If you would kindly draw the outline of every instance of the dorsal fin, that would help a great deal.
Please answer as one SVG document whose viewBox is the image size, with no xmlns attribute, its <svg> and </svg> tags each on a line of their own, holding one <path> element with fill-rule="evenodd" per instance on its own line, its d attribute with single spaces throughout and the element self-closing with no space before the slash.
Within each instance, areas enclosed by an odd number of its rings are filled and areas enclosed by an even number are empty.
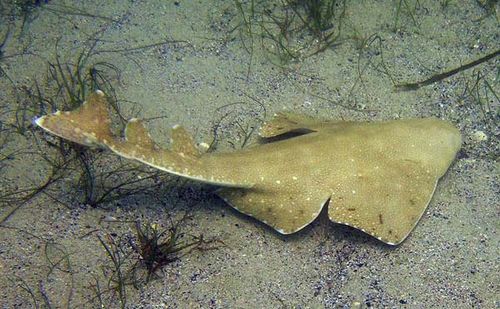
<svg viewBox="0 0 500 309">
<path fill-rule="evenodd" d="M 150 135 L 144 126 L 143 121 L 136 118 L 133 118 L 129 120 L 125 129 L 125 137 L 128 142 L 136 145 L 143 148 L 152 149 L 156 146 Z"/>
<path fill-rule="evenodd" d="M 283 134 L 290 133 L 302 133 L 302 134 L 311 132 L 316 131 L 315 129 L 319 123 L 317 119 L 314 119 L 308 116 L 290 113 L 285 113 L 282 112 L 275 114 L 273 118 L 262 125 L 259 131 L 259 135 L 262 137 L 267 138 L 275 137 Z"/>
<path fill-rule="evenodd" d="M 200 153 L 196 146 L 192 137 L 184 127 L 179 125 L 177 125 L 172 128 L 171 133 L 171 138 L 172 142 L 171 146 L 171 150 L 181 155 L 189 156 L 194 157 L 199 157 Z"/>
</svg>

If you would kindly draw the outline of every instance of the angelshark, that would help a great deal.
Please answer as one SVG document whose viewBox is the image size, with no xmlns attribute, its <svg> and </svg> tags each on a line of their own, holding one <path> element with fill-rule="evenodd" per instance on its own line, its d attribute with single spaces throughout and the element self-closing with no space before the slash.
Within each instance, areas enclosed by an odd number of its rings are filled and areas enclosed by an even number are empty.
<svg viewBox="0 0 500 309">
<path fill-rule="evenodd" d="M 170 149 L 161 148 L 153 141 L 142 122 L 133 118 L 127 124 L 123 138 L 112 133 L 107 101 L 102 91 L 97 91 L 89 96 L 86 102 L 74 111 L 58 112 L 35 120 L 36 124 L 50 133 L 79 144 L 106 148 L 123 157 L 135 160 L 172 174 L 221 187 L 216 193 L 235 209 L 265 223 L 280 233 L 287 234 L 297 232 L 315 220 L 323 208 L 328 204 L 328 215 L 331 221 L 356 228 L 390 245 L 397 245 L 407 237 L 422 216 L 432 197 L 439 179 L 444 175 L 461 146 L 461 133 L 448 122 L 434 118 L 399 120 L 379 122 L 323 121 L 292 114 L 279 114 L 260 128 L 260 135 L 269 142 L 232 152 L 214 153 L 201 153 L 184 127 L 174 126 L 171 133 L 172 142 Z"/>
</svg>

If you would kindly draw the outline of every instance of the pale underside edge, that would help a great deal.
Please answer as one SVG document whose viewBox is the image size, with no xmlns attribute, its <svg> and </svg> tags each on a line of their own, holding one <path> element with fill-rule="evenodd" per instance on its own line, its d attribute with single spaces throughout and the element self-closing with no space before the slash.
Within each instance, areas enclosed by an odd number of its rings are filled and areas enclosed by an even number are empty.
<svg viewBox="0 0 500 309">
<path fill-rule="evenodd" d="M 58 137 L 63 138 L 65 138 L 64 137 L 51 130 L 44 126 L 43 127 L 44 118 L 47 116 L 42 116 L 33 120 L 34 123 L 38 126 L 42 128 L 46 131 Z"/>
<path fill-rule="evenodd" d="M 204 183 L 218 186 L 234 188 L 249 188 L 253 187 L 253 184 L 244 184 L 236 183 L 218 182 L 209 180 L 200 176 L 193 176 L 184 174 L 174 171 L 164 168 L 166 167 L 156 165 L 139 158 L 127 155 L 116 150 L 112 147 L 108 146 L 109 149 L 118 155 L 125 158 L 135 160 L 142 163 L 162 171 L 178 176 L 192 180 L 198 181 Z"/>
<path fill-rule="evenodd" d="M 426 210 L 429 205 L 432 198 L 437 187 L 437 184 L 440 178 L 438 178 L 435 182 L 435 183 L 434 187 L 426 204 L 418 218 L 414 223 L 413 225 L 399 242 L 389 242 L 384 240 L 380 237 L 374 234 L 368 233 L 365 229 L 355 226 L 349 224 L 345 222 L 340 222 L 333 220 L 329 215 L 329 219 L 333 222 L 337 224 L 339 224 L 351 227 L 361 231 L 366 234 L 376 238 L 380 241 L 381 241 L 389 245 L 395 246 L 401 244 L 409 235 L 414 229 L 415 227 L 421 219 Z"/>
</svg>

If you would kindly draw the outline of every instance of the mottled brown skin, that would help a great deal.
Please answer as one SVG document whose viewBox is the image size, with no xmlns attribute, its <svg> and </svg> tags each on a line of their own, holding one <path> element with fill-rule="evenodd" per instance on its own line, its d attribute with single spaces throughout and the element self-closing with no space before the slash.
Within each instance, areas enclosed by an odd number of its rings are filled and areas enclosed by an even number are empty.
<svg viewBox="0 0 500 309">
<path fill-rule="evenodd" d="M 79 110 L 39 118 L 36 123 L 51 133 L 81 144 L 106 147 L 124 157 L 137 160 L 154 167 L 177 175 L 221 186 L 218 194 L 236 209 L 265 223 L 284 234 L 294 233 L 311 223 L 319 214 L 326 203 L 330 200 L 328 214 L 332 221 L 357 228 L 389 244 L 398 244 L 406 238 L 423 214 L 432 196 L 438 180 L 446 172 L 461 144 L 460 132 L 447 122 L 433 118 L 375 122 L 326 122 L 300 116 L 280 114 L 261 128 L 261 136 L 268 138 L 295 131 L 305 134 L 228 153 L 200 154 L 189 134 L 181 127 L 175 127 L 172 131 L 172 150 L 161 149 L 153 141 L 140 121 L 133 119 L 128 124 L 124 140 L 114 137 L 109 130 L 109 117 L 103 92 L 95 92 Z"/>
</svg>

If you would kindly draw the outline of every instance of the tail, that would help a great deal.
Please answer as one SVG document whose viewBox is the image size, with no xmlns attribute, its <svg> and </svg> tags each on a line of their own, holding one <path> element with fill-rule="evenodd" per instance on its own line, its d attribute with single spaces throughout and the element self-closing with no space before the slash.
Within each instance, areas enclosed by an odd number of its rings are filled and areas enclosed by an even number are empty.
<svg viewBox="0 0 500 309">
<path fill-rule="evenodd" d="M 89 96 L 87 101 L 74 111 L 58 112 L 51 115 L 43 116 L 34 121 L 37 125 L 52 134 L 73 142 L 87 146 L 108 148 L 122 157 L 139 161 L 153 167 L 176 175 L 217 185 L 235 187 L 248 187 L 248 184 L 235 183 L 225 179 L 220 179 L 204 166 L 200 159 L 202 155 L 195 145 L 194 141 L 187 131 L 181 126 L 175 126 L 171 133 L 172 145 L 171 149 L 161 148 L 154 142 L 141 120 L 133 118 L 128 123 L 125 130 L 125 139 L 118 138 L 111 132 L 111 118 L 108 110 L 107 103 L 104 93 L 99 90 Z"/>
<path fill-rule="evenodd" d="M 79 108 L 71 112 L 68 111 L 64 112 L 58 111 L 51 115 L 45 116 L 35 119 L 35 123 L 42 128 L 52 134 L 76 143 L 88 146 L 106 146 L 106 142 L 113 139 L 110 128 L 111 120 L 107 109 L 105 96 L 103 92 L 99 90 L 89 96 L 88 100 L 83 103 Z"/>
</svg>

